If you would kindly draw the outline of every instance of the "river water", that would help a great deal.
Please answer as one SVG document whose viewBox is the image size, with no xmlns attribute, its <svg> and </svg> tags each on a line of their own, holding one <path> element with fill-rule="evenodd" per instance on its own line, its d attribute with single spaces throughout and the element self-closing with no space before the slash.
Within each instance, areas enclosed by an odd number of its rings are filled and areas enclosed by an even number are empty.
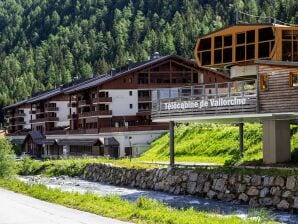
<svg viewBox="0 0 298 224">
<path fill-rule="evenodd" d="M 197 210 L 207 211 L 226 216 L 229 215 L 237 215 L 238 217 L 245 218 L 251 213 L 251 209 L 245 205 L 235 204 L 219 201 L 206 199 L 201 197 L 186 195 L 175 195 L 161 192 L 124 187 L 115 186 L 83 180 L 78 178 L 71 178 L 66 176 L 56 177 L 27 176 L 26 176 L 23 176 L 19 179 L 30 184 L 43 184 L 51 188 L 57 188 L 63 191 L 73 191 L 82 193 L 91 192 L 102 195 L 108 195 L 115 194 L 119 195 L 124 199 L 131 201 L 134 201 L 141 196 L 145 196 L 162 202 L 165 204 L 175 208 L 188 208 L 192 207 Z M 276 221 L 284 223 L 294 224 L 298 223 L 298 214 L 293 214 L 274 210 L 270 210 L 270 212 Z"/>
</svg>

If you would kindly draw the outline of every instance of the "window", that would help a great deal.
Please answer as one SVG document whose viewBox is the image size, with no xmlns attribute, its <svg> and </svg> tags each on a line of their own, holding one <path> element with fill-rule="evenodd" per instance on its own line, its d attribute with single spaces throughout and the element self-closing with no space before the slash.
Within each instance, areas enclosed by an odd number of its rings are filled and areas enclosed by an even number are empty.
<svg viewBox="0 0 298 224">
<path fill-rule="evenodd" d="M 129 91 L 129 96 L 132 96 L 132 91 Z"/>
<path fill-rule="evenodd" d="M 298 87 L 298 72 L 291 72 L 289 76 L 289 86 L 292 87 Z"/>
<path fill-rule="evenodd" d="M 133 108 L 133 104 L 131 104 L 129 106 L 131 110 Z"/>
<path fill-rule="evenodd" d="M 260 74 L 259 80 L 260 88 L 261 91 L 267 91 L 268 89 L 268 75 L 266 74 Z"/>
</svg>

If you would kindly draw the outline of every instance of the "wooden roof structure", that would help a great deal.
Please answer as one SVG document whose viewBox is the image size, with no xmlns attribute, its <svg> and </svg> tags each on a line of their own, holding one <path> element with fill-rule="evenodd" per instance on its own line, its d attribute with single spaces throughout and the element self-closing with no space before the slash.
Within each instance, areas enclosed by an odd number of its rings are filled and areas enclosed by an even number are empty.
<svg viewBox="0 0 298 224">
<path fill-rule="evenodd" d="M 274 24 L 236 24 L 216 31 L 198 38 L 196 44 L 194 51 L 194 55 L 199 66 L 216 67 L 223 67 L 235 65 L 254 64 L 255 60 L 293 61 L 298 61 L 298 26 L 289 26 Z"/>
</svg>

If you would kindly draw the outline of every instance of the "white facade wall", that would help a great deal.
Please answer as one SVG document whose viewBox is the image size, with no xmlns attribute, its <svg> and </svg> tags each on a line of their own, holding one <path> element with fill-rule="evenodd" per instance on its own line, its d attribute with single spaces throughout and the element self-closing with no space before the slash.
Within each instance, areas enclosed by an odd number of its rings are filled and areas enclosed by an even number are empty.
<svg viewBox="0 0 298 224">
<path fill-rule="evenodd" d="M 31 118 L 31 114 L 30 113 L 31 109 L 29 108 L 25 108 L 20 110 L 24 110 L 25 115 L 24 120 L 25 122 L 24 129 L 29 129 L 31 128 L 31 124 L 30 122 Z"/>
<path fill-rule="evenodd" d="M 60 121 L 56 122 L 56 126 L 59 127 L 68 126 L 69 124 L 68 118 L 69 112 L 68 101 L 51 101 L 51 103 L 55 103 L 57 108 L 59 108 L 60 109 L 56 112 L 56 116 L 60 119 L 58 120 Z"/>
<path fill-rule="evenodd" d="M 138 111 L 138 91 L 136 90 L 131 90 L 127 89 L 129 90 L 108 90 L 109 94 L 109 97 L 112 97 L 112 103 L 109 103 L 109 109 L 112 110 L 112 115 L 115 116 L 124 116 L 135 115 Z M 129 92 L 132 91 L 132 95 L 130 97 Z M 130 109 L 130 104 L 132 104 L 132 109 Z"/>
</svg>

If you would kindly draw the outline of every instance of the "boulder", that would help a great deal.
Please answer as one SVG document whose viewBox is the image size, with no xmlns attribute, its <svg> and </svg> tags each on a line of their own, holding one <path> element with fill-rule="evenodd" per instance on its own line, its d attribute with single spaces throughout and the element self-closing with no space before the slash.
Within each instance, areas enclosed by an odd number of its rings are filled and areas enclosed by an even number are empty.
<svg viewBox="0 0 298 224">
<path fill-rule="evenodd" d="M 261 176 L 257 175 L 253 175 L 251 179 L 251 183 L 253 186 L 257 186 L 261 185 L 262 180 Z"/>
<path fill-rule="evenodd" d="M 293 176 L 289 176 L 287 179 L 286 184 L 286 188 L 290 190 L 294 190 L 295 186 L 296 178 Z"/>
<path fill-rule="evenodd" d="M 248 189 L 247 194 L 247 195 L 251 196 L 255 196 L 259 195 L 259 191 L 255 186 L 252 186 Z"/>
<path fill-rule="evenodd" d="M 283 177 L 279 176 L 277 177 L 276 178 L 274 184 L 276 186 L 278 186 L 283 187 L 285 183 L 285 181 Z"/>
<path fill-rule="evenodd" d="M 266 186 L 265 188 L 263 188 L 260 192 L 259 196 L 262 198 L 266 197 L 269 192 L 269 190 Z"/>
<path fill-rule="evenodd" d="M 277 208 L 282 210 L 286 210 L 289 209 L 289 205 L 290 205 L 286 200 L 282 200 L 277 204 Z"/>
<path fill-rule="evenodd" d="M 238 199 L 242 201 L 247 202 L 249 198 L 245 193 L 241 193 L 238 198 Z"/>
</svg>

